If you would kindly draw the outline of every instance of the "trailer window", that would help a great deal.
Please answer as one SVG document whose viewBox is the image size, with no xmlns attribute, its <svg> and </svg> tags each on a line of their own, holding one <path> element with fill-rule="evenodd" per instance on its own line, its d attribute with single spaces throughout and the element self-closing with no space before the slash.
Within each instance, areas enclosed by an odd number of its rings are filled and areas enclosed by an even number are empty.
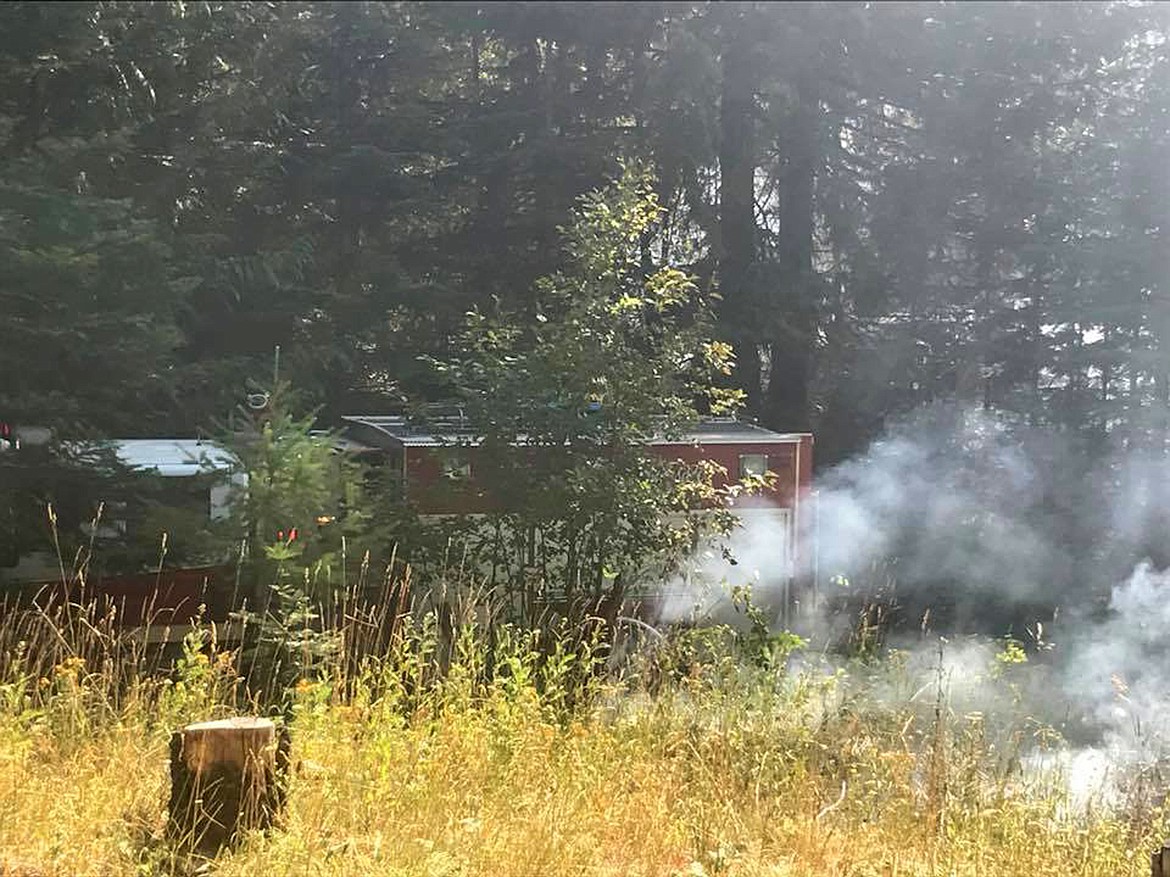
<svg viewBox="0 0 1170 877">
<path fill-rule="evenodd" d="M 127 514 L 128 504 L 123 501 L 111 501 L 102 503 L 100 509 L 100 514 L 95 514 L 94 518 L 81 524 L 81 530 L 87 536 L 97 539 L 118 539 L 127 535 Z"/>
<path fill-rule="evenodd" d="M 442 471 L 443 477 L 454 480 L 462 480 L 469 479 L 471 475 L 471 465 L 469 460 L 461 454 L 456 452 L 448 452 L 442 455 Z"/>
<path fill-rule="evenodd" d="M 750 477 L 759 478 L 764 478 L 768 469 L 768 456 L 763 454 L 744 454 L 739 456 L 739 477 L 742 479 Z"/>
</svg>

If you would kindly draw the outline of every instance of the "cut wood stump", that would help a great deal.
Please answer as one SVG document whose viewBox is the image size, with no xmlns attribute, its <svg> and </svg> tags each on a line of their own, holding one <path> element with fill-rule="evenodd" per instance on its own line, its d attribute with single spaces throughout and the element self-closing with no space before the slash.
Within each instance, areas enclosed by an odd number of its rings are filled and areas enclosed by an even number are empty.
<svg viewBox="0 0 1170 877">
<path fill-rule="evenodd" d="M 287 728 L 278 729 L 271 720 L 252 717 L 239 717 L 188 725 L 171 735 L 171 791 L 168 828 L 173 839 L 200 852 L 213 853 L 236 840 L 243 830 L 270 828 L 283 806 L 289 747 Z"/>
<path fill-rule="evenodd" d="M 1162 848 L 1151 854 L 1151 877 L 1170 877 L 1170 841 L 1163 844 Z"/>
</svg>

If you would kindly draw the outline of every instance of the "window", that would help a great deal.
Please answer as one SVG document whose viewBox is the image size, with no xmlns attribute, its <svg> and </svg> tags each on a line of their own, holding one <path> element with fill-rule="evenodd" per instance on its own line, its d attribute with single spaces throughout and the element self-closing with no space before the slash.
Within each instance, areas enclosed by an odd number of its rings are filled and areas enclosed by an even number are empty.
<svg viewBox="0 0 1170 877">
<path fill-rule="evenodd" d="M 442 461 L 442 473 L 443 477 L 454 480 L 464 480 L 470 478 L 471 474 L 471 464 L 466 458 L 458 454 L 444 454 Z"/>
<path fill-rule="evenodd" d="M 757 478 L 761 478 L 765 477 L 768 467 L 768 459 L 767 455 L 761 454 L 743 454 L 739 456 L 739 477 L 742 479 L 752 477 Z"/>
<path fill-rule="evenodd" d="M 128 505 L 125 501 L 111 501 L 102 503 L 100 515 L 96 514 L 92 520 L 82 522 L 81 529 L 86 536 L 96 539 L 117 539 L 127 535 L 127 524 L 126 520 Z"/>
</svg>

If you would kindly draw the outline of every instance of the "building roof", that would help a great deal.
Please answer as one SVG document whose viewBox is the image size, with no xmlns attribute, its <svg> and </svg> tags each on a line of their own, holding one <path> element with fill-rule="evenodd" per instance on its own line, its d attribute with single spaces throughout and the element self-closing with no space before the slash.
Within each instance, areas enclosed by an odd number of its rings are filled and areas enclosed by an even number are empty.
<svg viewBox="0 0 1170 877">
<path fill-rule="evenodd" d="M 225 448 L 212 442 L 196 439 L 163 438 L 159 439 L 116 439 L 111 441 L 114 452 L 122 463 L 131 468 L 153 472 L 164 477 L 185 477 L 214 472 L 230 471 L 238 462 Z"/>
<path fill-rule="evenodd" d="M 734 418 L 704 418 L 681 436 L 675 439 L 656 439 L 652 444 L 780 444 L 797 443 L 803 438 L 812 435 L 808 433 L 781 433 L 770 430 L 753 423 L 741 421 Z"/>
<path fill-rule="evenodd" d="M 427 426 L 415 423 L 403 416 L 347 416 L 342 418 L 345 438 L 374 448 L 405 447 L 438 447 L 462 444 L 477 445 L 478 439 L 467 420 L 461 415 L 433 419 Z M 654 439 L 652 445 L 734 444 L 789 444 L 799 442 L 808 433 L 778 433 L 753 424 L 730 418 L 705 418 L 679 437 Z"/>
<path fill-rule="evenodd" d="M 477 438 L 462 417 L 437 419 L 427 426 L 420 425 L 403 416 L 346 416 L 341 418 L 343 422 L 343 437 L 355 440 L 374 447 L 435 447 L 456 444 L 477 443 Z"/>
</svg>

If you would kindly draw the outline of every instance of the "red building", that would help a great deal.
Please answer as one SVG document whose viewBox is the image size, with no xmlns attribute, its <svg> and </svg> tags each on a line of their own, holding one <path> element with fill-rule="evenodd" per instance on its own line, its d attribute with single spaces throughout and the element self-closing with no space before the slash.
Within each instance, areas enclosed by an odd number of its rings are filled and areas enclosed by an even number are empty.
<svg viewBox="0 0 1170 877">
<path fill-rule="evenodd" d="M 734 508 L 751 536 L 751 564 L 763 570 L 765 580 L 790 582 L 801 564 L 801 546 L 797 537 L 811 487 L 813 437 L 806 433 L 779 433 L 732 419 L 706 419 L 678 438 L 652 441 L 650 450 L 667 460 L 716 463 L 722 470 L 717 487 L 770 472 L 769 486 L 759 493 L 738 498 Z M 426 429 L 400 416 L 353 416 L 343 418 L 338 447 L 396 471 L 406 498 L 425 515 L 472 514 L 492 511 L 492 500 L 475 484 L 478 447 L 468 424 L 460 417 L 436 420 Z M 91 569 L 85 593 L 112 599 L 120 606 L 119 620 L 129 627 L 178 625 L 173 635 L 205 604 L 213 617 L 223 617 L 232 602 L 235 581 L 231 570 L 210 564 L 138 574 L 106 575 Z M 246 478 L 232 472 L 235 462 L 223 448 L 193 439 L 121 440 L 114 443 L 118 456 L 130 467 L 152 473 L 181 488 L 182 499 L 215 518 L 225 515 L 233 492 L 246 489 Z M 23 558 L 16 568 L 0 570 L 0 586 L 53 583 L 63 598 L 76 599 L 77 581 L 58 581 L 56 558 L 40 554 Z M 95 536 L 124 532 L 124 524 L 114 517 Z"/>
<path fill-rule="evenodd" d="M 797 537 L 811 484 L 813 437 L 810 433 L 779 433 L 731 418 L 708 418 L 679 438 L 654 440 L 650 445 L 653 452 L 664 458 L 692 463 L 707 461 L 717 464 L 724 472 L 717 480 L 717 487 L 771 472 L 770 486 L 759 493 L 737 499 L 735 509 L 745 524 L 753 523 L 773 546 L 767 564 L 783 570 L 774 575 L 791 579 L 801 554 Z M 399 473 L 405 495 L 425 514 L 479 513 L 491 510 L 491 499 L 474 487 L 478 444 L 470 425 L 460 416 L 437 419 L 425 428 L 401 416 L 344 416 L 341 446 L 364 456 L 380 456 L 383 463 Z M 466 485 L 462 490 L 451 490 L 452 483 Z"/>
</svg>

